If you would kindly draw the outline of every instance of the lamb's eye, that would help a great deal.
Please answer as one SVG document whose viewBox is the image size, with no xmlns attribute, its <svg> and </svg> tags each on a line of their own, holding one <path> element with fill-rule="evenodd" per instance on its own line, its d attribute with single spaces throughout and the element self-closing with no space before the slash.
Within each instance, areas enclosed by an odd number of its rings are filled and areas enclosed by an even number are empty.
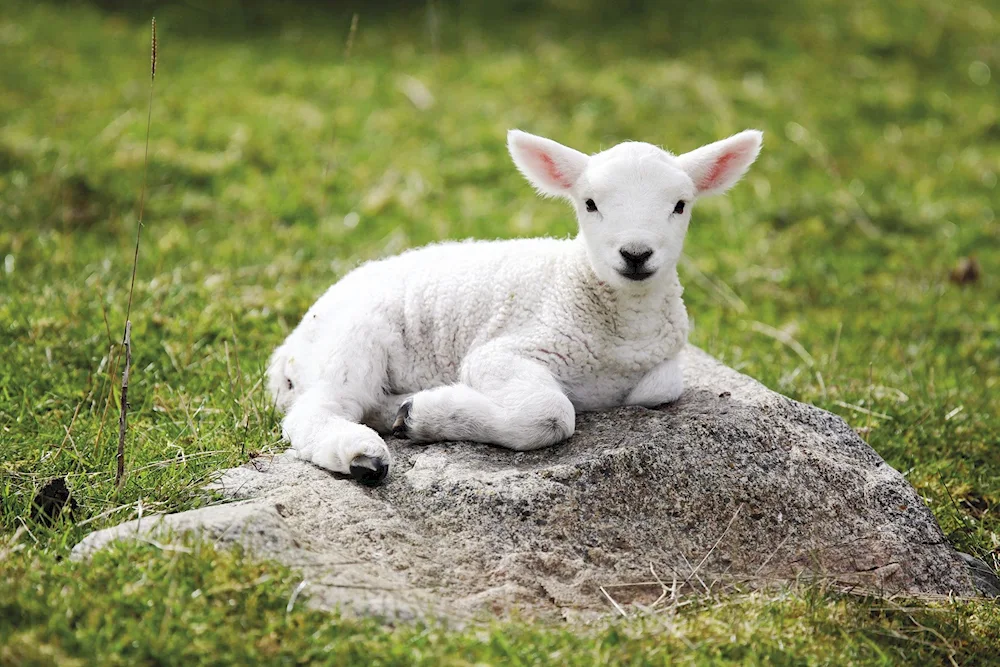
<svg viewBox="0 0 1000 667">
<path fill-rule="evenodd" d="M 676 203 L 673 213 L 677 214 L 683 214 L 685 207 L 685 201 L 681 200 Z"/>
<path fill-rule="evenodd" d="M 585 202 L 587 212 L 597 212 L 597 207 L 593 199 L 587 199 Z"/>
</svg>

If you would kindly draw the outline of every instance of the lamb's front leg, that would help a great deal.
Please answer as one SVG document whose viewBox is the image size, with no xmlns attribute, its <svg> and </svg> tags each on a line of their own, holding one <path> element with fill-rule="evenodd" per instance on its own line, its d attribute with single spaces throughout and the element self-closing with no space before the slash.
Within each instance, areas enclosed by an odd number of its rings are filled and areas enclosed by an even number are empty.
<svg viewBox="0 0 1000 667">
<path fill-rule="evenodd" d="M 362 417 L 362 409 L 353 402 L 333 395 L 322 385 L 311 388 L 295 401 L 282 422 L 283 436 L 289 440 L 297 456 L 314 464 L 334 472 L 349 474 L 362 483 L 371 485 L 380 483 L 388 473 L 391 457 L 383 439 L 372 429 L 357 422 Z"/>
<path fill-rule="evenodd" d="M 465 440 L 494 444 L 520 451 L 542 448 L 564 440 L 575 431 L 575 412 L 573 406 L 549 371 L 536 362 L 510 354 L 485 352 L 469 357 L 462 365 L 461 382 L 416 393 L 400 407 L 394 427 L 394 434 L 421 442 Z"/>
<path fill-rule="evenodd" d="M 637 405 L 651 408 L 676 401 L 681 395 L 683 391 L 683 375 L 679 356 L 660 363 L 646 373 L 625 400 L 625 405 Z"/>
</svg>

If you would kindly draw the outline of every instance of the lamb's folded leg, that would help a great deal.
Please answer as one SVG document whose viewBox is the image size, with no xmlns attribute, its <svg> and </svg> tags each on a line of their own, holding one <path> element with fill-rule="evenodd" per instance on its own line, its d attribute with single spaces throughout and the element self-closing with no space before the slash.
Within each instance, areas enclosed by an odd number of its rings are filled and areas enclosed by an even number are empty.
<svg viewBox="0 0 1000 667">
<path fill-rule="evenodd" d="M 683 392 L 683 375 L 679 356 L 660 363 L 649 371 L 639 382 L 626 399 L 624 404 L 642 406 L 651 408 L 676 401 Z"/>
<path fill-rule="evenodd" d="M 575 429 L 575 410 L 549 371 L 539 363 L 510 354 L 484 351 L 466 359 L 462 367 L 461 382 L 416 393 L 400 407 L 394 427 L 394 434 L 417 441 L 467 440 L 494 444 L 520 451 L 536 449 L 552 445 L 569 437 Z"/>
<path fill-rule="evenodd" d="M 370 427 L 382 435 L 388 435 L 392 433 L 394 421 L 402 404 L 412 397 L 412 393 L 404 394 L 382 394 L 375 406 L 366 410 L 362 420 L 363 424 Z"/>
<path fill-rule="evenodd" d="M 348 474 L 364 484 L 378 484 L 386 477 L 391 461 L 391 457 L 383 439 L 372 429 L 359 423 L 363 411 L 360 406 L 350 401 L 339 400 L 322 385 L 317 385 L 296 399 L 282 422 L 282 430 L 298 457 L 331 471 Z"/>
</svg>

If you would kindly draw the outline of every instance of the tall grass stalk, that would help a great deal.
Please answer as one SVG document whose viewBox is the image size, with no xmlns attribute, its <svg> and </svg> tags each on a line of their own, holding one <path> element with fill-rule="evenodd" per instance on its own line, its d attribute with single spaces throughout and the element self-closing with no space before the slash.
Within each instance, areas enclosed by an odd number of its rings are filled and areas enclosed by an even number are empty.
<svg viewBox="0 0 1000 667">
<path fill-rule="evenodd" d="M 124 480 L 125 441 L 127 432 L 128 398 L 128 387 L 131 362 L 131 323 L 130 318 L 141 238 L 147 178 L 150 128 L 157 59 L 157 41 L 155 17 L 151 20 L 151 73 L 148 106 L 142 183 L 140 196 L 137 229 L 125 326 L 122 345 L 125 352 L 125 364 L 122 370 L 122 379 L 120 401 L 119 433 L 117 455 L 116 486 L 120 488 Z"/>
</svg>

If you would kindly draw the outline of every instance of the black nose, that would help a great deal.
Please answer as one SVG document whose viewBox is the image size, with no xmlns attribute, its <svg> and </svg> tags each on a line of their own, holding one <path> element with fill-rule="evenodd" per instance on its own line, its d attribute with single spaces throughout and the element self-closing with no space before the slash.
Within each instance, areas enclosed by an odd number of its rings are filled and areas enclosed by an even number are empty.
<svg viewBox="0 0 1000 667">
<path fill-rule="evenodd" d="M 638 269 L 653 255 L 653 250 L 646 248 L 632 248 L 631 250 L 623 248 L 619 251 L 629 268 Z M 633 252 L 633 250 L 638 250 L 638 252 Z"/>
</svg>

